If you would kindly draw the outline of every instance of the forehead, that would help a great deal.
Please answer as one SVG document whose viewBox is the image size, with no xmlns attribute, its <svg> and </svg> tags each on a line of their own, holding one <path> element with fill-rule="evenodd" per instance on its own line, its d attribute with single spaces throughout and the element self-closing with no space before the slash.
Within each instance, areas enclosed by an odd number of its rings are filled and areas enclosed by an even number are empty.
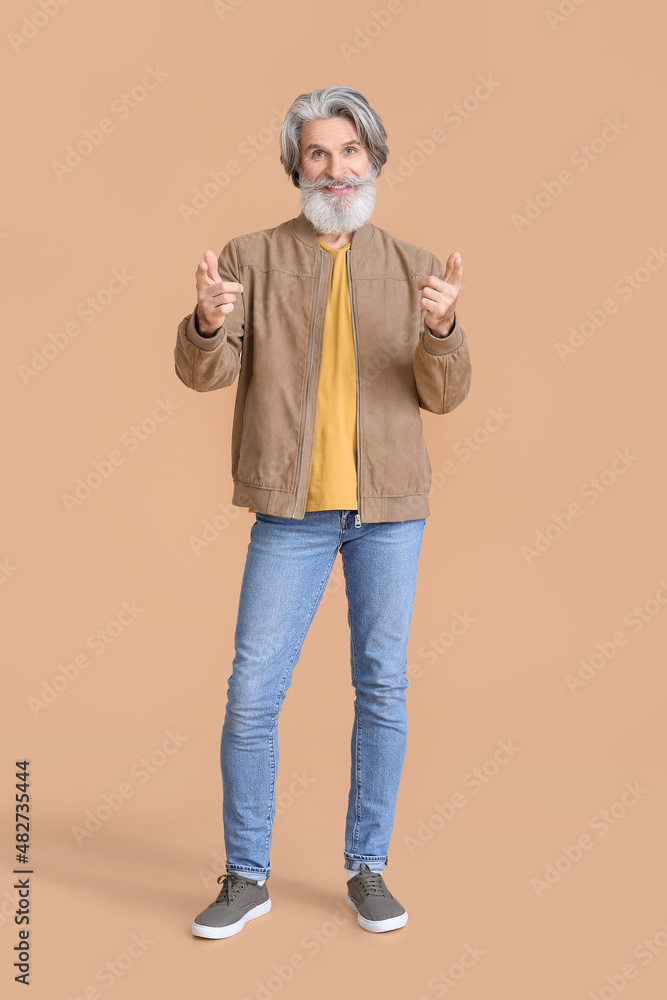
<svg viewBox="0 0 667 1000">
<path fill-rule="evenodd" d="M 354 123 L 349 118 L 337 117 L 332 119 L 320 119 L 304 124 L 300 137 L 300 150 L 304 152 L 315 147 L 338 148 L 350 142 L 360 142 Z"/>
</svg>

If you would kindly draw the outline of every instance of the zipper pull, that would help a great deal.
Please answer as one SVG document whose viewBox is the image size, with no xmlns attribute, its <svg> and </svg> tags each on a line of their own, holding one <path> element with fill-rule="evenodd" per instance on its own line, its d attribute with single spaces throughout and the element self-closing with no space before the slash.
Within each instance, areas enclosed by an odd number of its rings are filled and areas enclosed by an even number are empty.
<svg viewBox="0 0 667 1000">
<path fill-rule="evenodd" d="M 360 527 L 361 525 L 361 520 L 359 512 L 358 511 L 355 515 L 355 527 Z"/>
</svg>

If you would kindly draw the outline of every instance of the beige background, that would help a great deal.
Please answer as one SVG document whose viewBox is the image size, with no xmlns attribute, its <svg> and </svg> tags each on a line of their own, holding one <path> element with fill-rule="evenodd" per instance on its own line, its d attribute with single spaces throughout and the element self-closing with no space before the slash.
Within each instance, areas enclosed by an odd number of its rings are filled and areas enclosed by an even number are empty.
<svg viewBox="0 0 667 1000">
<path fill-rule="evenodd" d="M 33 818 L 32 994 L 36 998 L 181 996 L 463 998 L 660 1000 L 667 984 L 665 678 L 667 555 L 665 544 L 664 267 L 665 214 L 664 15 L 658 4 L 564 0 L 559 22 L 556 1 L 497 3 L 260 3 L 68 3 L 16 1 L 3 5 L 3 192 L 0 247 L 4 283 L 2 612 L 4 645 L 2 979 L 13 992 L 13 761 L 30 757 Z M 278 129 L 296 95 L 336 82 L 357 87 L 384 118 L 391 156 L 380 181 L 373 222 L 445 259 L 456 248 L 465 262 L 459 315 L 472 347 L 473 381 L 469 398 L 450 416 L 423 415 L 434 477 L 410 641 L 409 744 L 386 876 L 411 916 L 405 929 L 381 936 L 364 933 L 345 906 L 343 846 L 353 696 L 340 556 L 303 650 L 281 718 L 280 811 L 273 831 L 272 913 L 224 942 L 193 940 L 190 921 L 215 895 L 224 857 L 218 751 L 239 589 L 252 515 L 231 505 L 230 434 L 235 389 L 198 395 L 179 383 L 172 366 L 176 327 L 195 303 L 194 271 L 205 250 L 299 214 L 298 194 L 278 162 Z M 188 223 L 179 208 L 232 159 L 241 169 Z M 114 128 L 59 180 L 53 165 L 106 117 Z M 113 452 L 122 459 L 89 497 L 68 511 L 63 498 Z M 80 845 L 75 830 L 123 785 L 128 795 Z M 159 81 L 123 118 L 116 105 L 153 67 Z M 562 361 L 558 350 L 604 303 L 577 347 Z M 218 514 L 218 530 L 197 556 L 191 543 Z M 100 655 L 86 641 L 110 622 L 113 638 Z M 446 137 L 418 162 L 417 150 L 438 127 Z M 540 191 L 539 210 L 522 228 L 514 223 Z M 91 322 L 78 310 L 90 295 L 103 307 Z M 106 295 L 113 271 L 126 274 L 126 286 Z M 158 399 L 169 405 L 162 423 L 149 424 Z M 124 959 L 134 934 L 145 944 L 137 958 Z M 114 628 L 124 602 L 142 610 Z M 555 197 L 557 176 L 569 168 L 572 181 Z M 494 764 L 500 740 L 518 749 Z M 586 682 L 567 683 L 593 657 Z M 449 631 L 458 614 L 470 623 L 458 636 Z M 401 158 L 414 164 L 410 175 L 396 181 Z M 525 555 L 548 528 L 541 554 Z M 129 428 L 148 420 L 139 443 Z"/>
</svg>

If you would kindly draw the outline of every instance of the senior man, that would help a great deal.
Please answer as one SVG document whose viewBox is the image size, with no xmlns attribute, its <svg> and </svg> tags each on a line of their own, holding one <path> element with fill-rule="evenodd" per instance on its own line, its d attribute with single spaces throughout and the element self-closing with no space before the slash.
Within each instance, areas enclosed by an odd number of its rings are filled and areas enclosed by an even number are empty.
<svg viewBox="0 0 667 1000">
<path fill-rule="evenodd" d="M 358 90 L 338 85 L 300 95 L 288 110 L 280 134 L 280 162 L 300 194 L 301 214 L 274 227 L 230 238 L 218 257 L 209 249 L 196 270 L 197 306 L 178 326 L 175 371 L 184 384 L 200 392 L 232 385 L 238 375 L 231 443 L 233 503 L 254 513 L 241 588 L 220 750 L 226 870 L 218 897 L 193 920 L 192 934 L 215 939 L 229 937 L 272 908 L 267 886 L 279 759 L 278 719 L 294 668 L 340 550 L 345 580 L 350 632 L 351 679 L 355 689 L 350 785 L 343 849 L 348 901 L 363 929 L 379 933 L 404 926 L 408 911 L 391 893 L 383 877 L 407 743 L 407 645 L 414 604 L 418 562 L 429 505 L 431 471 L 419 408 L 444 415 L 464 401 L 471 385 L 470 349 L 456 312 L 462 277 L 461 254 L 451 253 L 444 268 L 433 252 L 399 239 L 369 221 L 375 204 L 375 181 L 388 157 L 387 135 L 379 115 Z M 322 855 L 314 844 L 311 863 L 319 863 Z"/>
</svg>

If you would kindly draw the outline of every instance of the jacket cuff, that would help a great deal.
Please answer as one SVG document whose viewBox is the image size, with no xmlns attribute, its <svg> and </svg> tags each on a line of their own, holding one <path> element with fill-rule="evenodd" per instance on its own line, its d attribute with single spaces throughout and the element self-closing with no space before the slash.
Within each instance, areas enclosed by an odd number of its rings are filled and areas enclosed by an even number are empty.
<svg viewBox="0 0 667 1000">
<path fill-rule="evenodd" d="M 195 346 L 209 352 L 215 350 L 226 337 L 226 331 L 224 325 L 217 330 L 213 336 L 203 337 L 197 332 L 195 324 L 195 312 L 194 308 L 188 319 L 185 330 L 186 336 Z"/>
<path fill-rule="evenodd" d="M 459 322 L 457 313 L 455 311 L 455 319 L 453 329 L 444 337 L 439 337 L 432 333 L 426 323 L 423 341 L 423 345 L 426 352 L 435 355 L 442 355 L 450 353 L 454 351 L 460 347 L 463 341 L 462 329 Z"/>
</svg>

